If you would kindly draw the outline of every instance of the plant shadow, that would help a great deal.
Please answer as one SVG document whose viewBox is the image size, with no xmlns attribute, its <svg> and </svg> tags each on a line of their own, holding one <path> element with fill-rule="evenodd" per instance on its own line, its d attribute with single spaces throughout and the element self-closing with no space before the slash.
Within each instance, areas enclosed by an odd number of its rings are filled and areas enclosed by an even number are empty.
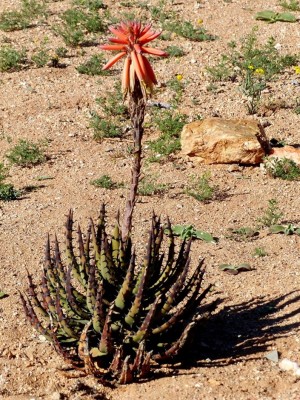
<svg viewBox="0 0 300 400">
<path fill-rule="evenodd" d="M 256 299 L 231 306 L 226 306 L 221 310 L 212 315 L 203 323 L 196 328 L 193 339 L 185 349 L 184 357 L 181 361 L 184 368 L 188 368 L 196 365 L 203 366 L 212 367 L 231 364 L 245 357 L 255 359 L 262 356 L 258 354 L 269 350 L 269 346 L 277 338 L 288 336 L 292 330 L 297 331 L 300 326 L 300 322 L 289 322 L 290 318 L 300 313 L 300 292 L 293 291 L 285 295 L 279 296 L 271 300 L 264 297 L 260 297 Z M 286 307 L 292 306 L 293 310 L 285 312 Z"/>
</svg>

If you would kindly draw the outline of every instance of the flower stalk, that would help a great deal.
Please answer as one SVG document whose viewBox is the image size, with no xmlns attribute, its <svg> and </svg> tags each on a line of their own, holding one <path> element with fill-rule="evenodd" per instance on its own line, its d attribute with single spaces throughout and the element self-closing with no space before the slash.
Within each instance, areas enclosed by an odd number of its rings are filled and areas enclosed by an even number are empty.
<svg viewBox="0 0 300 400">
<path fill-rule="evenodd" d="M 108 69 L 125 56 L 125 60 L 122 75 L 122 89 L 124 99 L 129 96 L 129 110 L 133 131 L 133 164 L 131 174 L 131 182 L 130 191 L 126 203 L 124 217 L 122 225 L 122 239 L 125 243 L 130 234 L 132 226 L 132 218 L 137 196 L 141 168 L 143 127 L 144 117 L 147 97 L 152 94 L 153 86 L 158 83 L 155 74 L 150 63 L 144 54 L 149 54 L 157 56 L 168 56 L 164 51 L 150 47 L 145 47 L 145 45 L 159 36 L 162 32 L 156 32 L 151 30 L 151 24 L 142 27 L 141 23 L 136 21 L 130 21 L 126 22 L 121 22 L 117 27 L 109 27 L 110 32 L 117 36 L 109 39 L 112 44 L 105 44 L 100 46 L 101 50 L 120 51 L 103 67 L 104 71 Z"/>
<path fill-rule="evenodd" d="M 131 180 L 130 191 L 126 203 L 122 227 L 122 241 L 126 241 L 131 231 L 133 214 L 134 209 L 137 198 L 138 188 L 142 162 L 142 141 L 144 130 L 143 126 L 146 103 L 146 101 L 141 89 L 139 81 L 135 81 L 135 89 L 131 93 L 129 100 L 129 111 L 133 129 L 132 131 L 133 135 L 133 162 L 131 174 Z"/>
</svg>

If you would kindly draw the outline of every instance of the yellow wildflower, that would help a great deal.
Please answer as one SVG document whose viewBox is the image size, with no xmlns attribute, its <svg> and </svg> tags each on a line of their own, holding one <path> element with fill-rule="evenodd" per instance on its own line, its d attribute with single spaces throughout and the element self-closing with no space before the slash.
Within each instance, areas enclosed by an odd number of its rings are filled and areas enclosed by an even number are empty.
<svg viewBox="0 0 300 400">
<path fill-rule="evenodd" d="M 256 70 L 255 68 L 255 73 L 260 75 L 264 75 L 265 73 L 264 69 L 262 68 L 257 68 Z"/>
<path fill-rule="evenodd" d="M 198 19 L 198 21 L 197 21 L 199 25 L 203 24 L 203 19 Z"/>
<path fill-rule="evenodd" d="M 176 76 L 176 77 L 178 81 L 181 81 L 183 79 L 183 75 L 179 74 Z"/>
<path fill-rule="evenodd" d="M 254 70 L 254 66 L 253 65 L 249 65 L 248 68 L 248 69 L 253 70 Z"/>
<path fill-rule="evenodd" d="M 300 66 L 294 66 L 293 68 L 296 74 L 300 74 Z"/>
</svg>

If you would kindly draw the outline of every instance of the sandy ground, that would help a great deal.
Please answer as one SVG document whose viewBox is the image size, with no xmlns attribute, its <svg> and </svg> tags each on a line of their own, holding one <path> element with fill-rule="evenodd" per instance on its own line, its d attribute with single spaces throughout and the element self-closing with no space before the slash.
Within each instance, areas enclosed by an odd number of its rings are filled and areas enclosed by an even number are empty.
<svg viewBox="0 0 300 400">
<path fill-rule="evenodd" d="M 93 187 L 89 181 L 108 173 L 115 182 L 128 182 L 130 175 L 130 157 L 127 150 L 130 138 L 95 142 L 89 124 L 90 111 L 100 109 L 95 100 L 119 79 L 120 66 L 108 77 L 81 76 L 74 68 L 100 50 L 94 46 L 81 49 L 70 49 L 65 68 L 33 67 L 12 73 L 0 73 L 0 161 L 5 160 L 5 154 L 20 138 L 36 141 L 48 139 L 47 162 L 31 168 L 11 167 L 9 181 L 19 189 L 35 185 L 35 190 L 26 192 L 18 201 L 0 203 L 0 289 L 9 295 L 0 301 L 0 399 L 101 399 L 124 400 L 185 399 L 296 400 L 300 398 L 300 381 L 290 372 L 282 372 L 277 365 L 264 357 L 269 351 L 278 350 L 280 357 L 300 362 L 299 311 L 300 264 L 299 259 L 300 238 L 296 236 L 271 235 L 264 228 L 257 237 L 238 241 L 228 237 L 228 229 L 255 225 L 266 209 L 270 199 L 275 198 L 283 214 L 282 221 L 300 224 L 299 207 L 300 183 L 276 180 L 264 175 L 259 167 L 242 167 L 231 173 L 225 165 L 195 166 L 178 155 L 163 164 L 144 164 L 144 172 L 158 177 L 159 182 L 170 184 L 170 189 L 161 196 L 141 197 L 134 214 L 134 235 L 144 242 L 153 209 L 164 218 L 168 215 L 174 224 L 191 224 L 220 238 L 215 245 L 194 240 L 192 252 L 193 263 L 205 256 L 206 273 L 205 284 L 213 283 L 215 288 L 207 300 L 221 299 L 217 309 L 198 333 L 192 365 L 154 373 L 155 379 L 114 389 L 104 389 L 93 377 L 67 379 L 60 370 L 63 362 L 50 345 L 31 328 L 25 319 L 18 293 L 27 289 L 26 268 L 34 275 L 40 274 L 46 232 L 57 233 L 59 240 L 63 242 L 63 227 L 69 207 L 74 209 L 76 221 L 86 228 L 90 216 L 96 218 L 101 202 L 107 203 L 109 224 L 113 223 L 117 210 L 123 208 L 127 192 L 126 187 L 112 191 Z M 180 46 L 186 52 L 184 57 L 157 60 L 154 64 L 161 87 L 154 96 L 154 101 L 170 101 L 170 91 L 164 89 L 164 84 L 178 74 L 183 74 L 186 89 L 178 108 L 191 119 L 196 115 L 259 119 L 266 127 L 266 136 L 294 144 L 300 144 L 299 117 L 291 108 L 279 108 L 265 116 L 248 116 L 238 82 L 219 83 L 216 91 L 206 90 L 210 82 L 205 67 L 216 64 L 220 54 L 227 52 L 227 43 L 233 40 L 237 43 L 257 25 L 259 42 L 265 43 L 268 37 L 274 36 L 283 54 L 299 52 L 299 24 L 276 23 L 271 25 L 254 20 L 255 13 L 264 9 L 283 10 L 275 0 L 249 2 L 245 0 L 165 2 L 181 18 L 196 25 L 201 18 L 207 31 L 217 36 L 215 41 L 199 43 L 176 37 L 168 42 L 158 40 L 155 46 L 163 48 L 170 44 Z M 26 48 L 29 53 L 47 36 L 49 48 L 54 49 L 64 44 L 51 30 L 61 11 L 71 7 L 71 0 L 47 2 L 52 13 L 46 23 L 24 30 L 0 34 L 1 44 L 8 41 L 20 48 Z M 269 87 L 262 100 L 275 99 L 295 104 L 300 95 L 299 87 L 291 81 L 300 80 L 290 67 Z M 200 175 L 210 171 L 212 182 L 222 194 L 209 203 L 201 203 L 185 194 L 184 187 L 192 175 Z M 229 276 L 217 267 L 225 263 L 232 264 L 249 263 L 252 271 Z M 104 1 L 113 16 L 122 17 L 122 13 L 140 10 L 121 6 L 115 1 Z M 17 8 L 21 2 L 1 0 L 0 12 Z M 158 137 L 158 132 L 152 127 L 145 131 L 145 141 Z M 265 248 L 266 257 L 254 257 L 255 248 Z M 95 35 L 99 44 L 105 42 L 106 35 Z M 41 175 L 53 178 L 45 181 L 37 180 Z M 146 4 L 154 5 L 158 2 L 152 0 Z"/>
</svg>

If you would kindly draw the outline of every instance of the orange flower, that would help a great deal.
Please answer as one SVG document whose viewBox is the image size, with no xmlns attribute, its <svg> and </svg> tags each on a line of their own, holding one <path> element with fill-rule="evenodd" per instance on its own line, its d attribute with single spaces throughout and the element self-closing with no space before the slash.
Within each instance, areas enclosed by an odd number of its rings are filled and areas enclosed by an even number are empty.
<svg viewBox="0 0 300 400">
<path fill-rule="evenodd" d="M 153 86 L 157 81 L 154 72 L 148 60 L 144 55 L 144 53 L 158 56 L 168 56 L 164 51 L 144 46 L 149 42 L 157 38 L 162 32 L 155 32 L 151 30 L 151 24 L 142 27 L 141 23 L 136 21 L 129 21 L 127 22 L 121 22 L 118 26 L 114 27 L 112 26 L 108 28 L 116 37 L 109 38 L 109 41 L 115 44 L 109 44 L 101 45 L 100 48 L 104 50 L 121 51 L 116 55 L 103 67 L 103 70 L 107 70 L 123 57 L 126 57 L 125 60 L 122 76 L 122 90 L 125 98 L 128 92 L 132 92 L 134 89 L 136 77 L 139 81 L 144 95 L 146 98 L 148 93 L 152 94 Z"/>
</svg>

